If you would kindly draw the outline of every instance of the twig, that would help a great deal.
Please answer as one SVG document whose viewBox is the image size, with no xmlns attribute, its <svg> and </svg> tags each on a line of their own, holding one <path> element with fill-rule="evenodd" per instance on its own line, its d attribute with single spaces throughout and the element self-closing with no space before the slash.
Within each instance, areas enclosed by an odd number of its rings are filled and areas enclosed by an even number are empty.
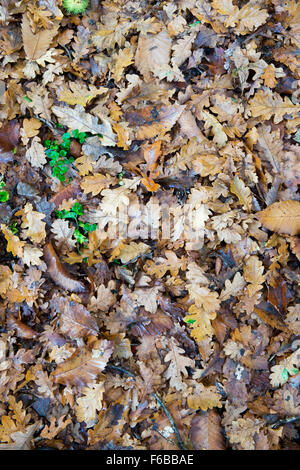
<svg viewBox="0 0 300 470">
<path fill-rule="evenodd" d="M 170 413 L 164 404 L 161 400 L 157 395 L 157 394 L 153 392 L 152 394 L 158 403 L 163 409 L 166 415 L 169 420 L 172 427 L 176 436 L 178 445 L 182 450 L 187 450 L 183 443 L 178 430 L 172 417 Z M 116 370 L 117 372 L 121 372 L 126 374 L 134 378 L 135 380 L 135 375 L 131 372 L 121 367 L 112 365 L 111 364 L 107 364 L 106 368 L 112 370 Z"/>
<path fill-rule="evenodd" d="M 163 409 L 167 416 L 173 429 L 177 439 L 178 445 L 182 450 L 187 450 L 182 441 L 178 430 L 172 417 L 168 410 L 164 404 L 161 400 L 157 395 L 156 393 L 152 393 L 152 394 L 158 403 Z"/>
<path fill-rule="evenodd" d="M 111 364 L 107 364 L 106 368 L 112 370 L 114 370 L 118 372 L 124 373 L 134 378 L 134 379 L 136 378 L 134 374 L 127 370 L 121 367 L 112 365 Z"/>
<path fill-rule="evenodd" d="M 276 422 L 272 425 L 271 426 L 272 429 L 279 428 L 277 427 L 284 426 L 286 424 L 287 424 L 300 420 L 300 416 L 295 416 L 297 417 L 286 418 L 288 419 L 282 419 Z"/>
</svg>

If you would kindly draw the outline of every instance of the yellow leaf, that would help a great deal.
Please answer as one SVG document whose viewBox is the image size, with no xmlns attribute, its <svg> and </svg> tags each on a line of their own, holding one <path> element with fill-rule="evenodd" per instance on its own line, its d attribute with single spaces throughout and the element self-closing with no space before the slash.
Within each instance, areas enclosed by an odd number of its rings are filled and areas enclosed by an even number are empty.
<svg viewBox="0 0 300 470">
<path fill-rule="evenodd" d="M 116 82 L 120 81 L 123 75 L 124 71 L 124 69 L 133 63 L 133 54 L 129 48 L 127 48 L 119 50 L 119 52 L 113 55 L 113 66 L 110 67 L 112 71 L 112 77 L 115 81 Z"/>
<path fill-rule="evenodd" d="M 287 200 L 278 202 L 272 204 L 262 211 L 261 211 L 256 214 L 260 221 L 262 225 L 266 228 L 275 232 L 283 234 L 296 235 L 300 233 L 300 202 L 293 200 Z"/>
<path fill-rule="evenodd" d="M 245 186 L 245 183 L 237 176 L 235 176 L 230 186 L 230 191 L 237 196 L 243 208 L 250 212 L 252 203 L 251 192 L 249 188 Z"/>
<path fill-rule="evenodd" d="M 260 117 L 265 120 L 269 120 L 274 114 L 274 123 L 276 124 L 282 121 L 285 114 L 290 114 L 294 117 L 300 110 L 300 105 L 294 105 L 287 96 L 283 101 L 279 94 L 270 91 L 269 89 L 266 93 L 262 90 L 258 90 L 254 96 L 249 102 L 250 107 L 249 108 L 253 117 Z"/>
<path fill-rule="evenodd" d="M 9 228 L 6 225 L 2 224 L 1 229 L 8 243 L 6 248 L 8 252 L 12 252 L 13 256 L 23 257 L 23 248 L 25 244 L 25 242 L 21 241 L 20 240 L 17 236 L 13 234 Z"/>
<path fill-rule="evenodd" d="M 268 88 L 273 88 L 276 86 L 277 82 L 276 78 L 275 77 L 275 68 L 273 64 L 269 64 L 264 71 L 263 75 L 261 77 L 263 78 L 265 86 L 270 87 Z"/>
<path fill-rule="evenodd" d="M 202 409 L 200 410 L 206 411 L 215 407 L 222 407 L 221 398 L 220 394 L 217 392 L 216 387 L 212 386 L 205 387 L 203 384 L 197 384 L 196 392 L 189 396 L 187 400 L 188 407 L 192 409 L 197 410 Z"/>
</svg>

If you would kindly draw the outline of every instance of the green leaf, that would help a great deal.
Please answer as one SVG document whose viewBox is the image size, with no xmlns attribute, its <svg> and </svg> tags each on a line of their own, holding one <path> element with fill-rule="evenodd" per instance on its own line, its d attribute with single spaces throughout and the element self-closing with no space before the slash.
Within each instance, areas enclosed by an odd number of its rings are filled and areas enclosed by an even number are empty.
<svg viewBox="0 0 300 470">
<path fill-rule="evenodd" d="M 81 244 L 88 242 L 87 236 L 86 238 L 82 233 L 81 233 L 79 229 L 75 229 L 74 233 L 74 237 L 80 245 Z"/>
<path fill-rule="evenodd" d="M 76 213 L 76 214 L 80 216 L 81 215 L 83 214 L 83 207 L 80 203 L 76 202 L 72 207 L 71 210 Z"/>
<path fill-rule="evenodd" d="M 0 202 L 6 202 L 9 198 L 9 193 L 6 191 L 0 191 Z"/>
</svg>

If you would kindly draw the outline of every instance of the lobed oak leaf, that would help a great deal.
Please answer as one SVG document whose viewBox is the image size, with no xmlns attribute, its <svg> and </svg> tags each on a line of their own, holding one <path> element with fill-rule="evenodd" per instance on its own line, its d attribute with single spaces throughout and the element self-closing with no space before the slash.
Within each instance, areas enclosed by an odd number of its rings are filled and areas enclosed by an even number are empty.
<svg viewBox="0 0 300 470">
<path fill-rule="evenodd" d="M 262 263 L 256 255 L 249 257 L 244 266 L 244 277 L 247 282 L 251 284 L 247 286 L 248 293 L 251 298 L 257 291 L 262 289 L 262 285 L 265 281 L 265 275 L 263 275 L 264 267 Z"/>
<path fill-rule="evenodd" d="M 23 257 L 23 248 L 25 244 L 25 243 L 20 240 L 18 236 L 14 235 L 11 231 L 5 224 L 1 224 L 1 226 L 0 227 L 8 243 L 7 244 L 7 248 L 6 248 L 8 252 L 12 252 L 13 256 Z"/>
<path fill-rule="evenodd" d="M 232 422 L 230 427 L 227 429 L 226 433 L 229 439 L 232 444 L 240 444 L 243 450 L 255 450 L 255 437 L 259 432 L 264 423 L 263 421 L 255 418 L 254 419 L 248 418 L 239 418 Z"/>
<path fill-rule="evenodd" d="M 162 289 L 159 285 L 154 287 L 150 288 L 139 288 L 134 290 L 133 293 L 133 297 L 137 302 L 137 304 L 144 307 L 147 312 L 154 313 L 157 311 L 158 292 Z"/>
<path fill-rule="evenodd" d="M 220 394 L 217 391 L 215 386 L 211 386 L 205 387 L 202 383 L 197 384 L 195 390 L 188 396 L 187 401 L 188 406 L 193 409 L 198 410 L 200 409 L 204 411 L 217 407 L 222 407 L 221 398 Z"/>
<path fill-rule="evenodd" d="M 170 250 L 166 250 L 165 255 L 167 259 L 161 257 L 155 261 L 150 260 L 144 264 L 144 268 L 146 272 L 150 275 L 155 275 L 159 277 L 159 278 L 163 277 L 168 270 L 172 276 L 177 276 L 180 269 L 185 270 L 186 268 L 186 260 L 178 258 L 174 252 Z"/>
<path fill-rule="evenodd" d="M 23 126 L 20 131 L 21 138 L 24 145 L 26 145 L 31 137 L 34 137 L 38 135 L 39 131 L 39 130 L 42 125 L 41 121 L 35 118 L 27 119 L 25 118 L 23 121 Z M 31 161 L 30 158 L 29 161 Z"/>
<path fill-rule="evenodd" d="M 213 115 L 206 111 L 202 110 L 200 114 L 199 118 L 205 121 L 205 128 L 207 129 L 212 128 L 212 132 L 214 136 L 213 140 L 219 148 L 223 147 L 226 143 L 228 139 L 227 135 L 226 134 L 223 129 L 223 127 L 220 123 Z"/>
<path fill-rule="evenodd" d="M 33 207 L 31 203 L 26 203 L 25 207 L 21 211 L 16 212 L 15 216 L 22 216 L 22 222 L 21 227 L 26 230 L 21 231 L 24 238 L 28 238 L 35 243 L 40 243 L 45 239 L 46 235 L 45 226 L 46 228 L 46 223 L 41 220 L 45 218 L 45 214 L 33 210 Z"/>
<path fill-rule="evenodd" d="M 27 243 L 24 247 L 23 255 L 22 258 L 24 263 L 28 266 L 38 266 L 42 264 L 43 251 L 39 248 L 31 245 Z"/>
<path fill-rule="evenodd" d="M 189 367 L 194 367 L 194 361 L 183 354 L 185 352 L 182 348 L 178 347 L 174 339 L 172 337 L 169 342 L 169 346 L 170 350 L 166 355 L 163 362 L 170 362 L 168 367 L 164 374 L 167 380 L 170 380 L 170 386 L 175 388 L 176 390 L 181 391 L 186 389 L 187 385 L 182 382 L 182 376 L 187 377 L 188 374 L 186 368 Z"/>
<path fill-rule="evenodd" d="M 95 196 L 101 192 L 104 188 L 108 188 L 111 185 L 115 184 L 115 179 L 112 177 L 108 176 L 108 177 L 102 174 L 98 173 L 96 173 L 91 176 L 87 176 L 82 179 L 81 183 L 81 187 L 83 190 L 85 194 L 92 193 L 93 196 Z"/>
<path fill-rule="evenodd" d="M 83 83 L 69 82 L 69 88 L 64 84 L 62 91 L 59 92 L 59 100 L 64 102 L 70 105 L 78 105 L 85 106 L 93 99 L 97 96 L 103 94 L 107 92 L 107 88 L 103 87 L 97 88 L 93 86 L 86 87 Z"/>
<path fill-rule="evenodd" d="M 71 338 L 76 338 L 78 337 L 83 338 L 87 336 L 92 335 L 97 336 L 99 329 L 96 320 L 83 305 L 73 301 L 69 301 L 65 298 L 61 297 L 54 300 L 51 305 L 59 314 L 59 329 L 61 333 L 70 337 Z"/>
<path fill-rule="evenodd" d="M 280 95 L 274 92 L 272 93 L 270 89 L 265 92 L 263 90 L 259 90 L 249 102 L 249 109 L 253 117 L 260 117 L 265 120 L 269 120 L 274 115 L 274 123 L 276 124 L 282 121 L 285 115 L 289 115 L 296 116 L 300 109 L 300 105 L 294 105 L 287 96 L 283 100 Z"/>
<path fill-rule="evenodd" d="M 94 382 L 99 374 L 105 367 L 109 359 L 113 352 L 113 346 L 111 342 L 106 340 L 100 340 L 93 344 L 84 348 L 78 349 L 75 352 L 71 357 L 64 362 L 58 365 L 58 366 L 50 375 L 55 384 L 57 383 L 69 386 L 83 387 Z"/>
<path fill-rule="evenodd" d="M 55 241 L 59 242 L 59 246 L 64 245 L 69 249 L 74 249 L 76 245 L 76 241 L 73 237 L 72 239 L 74 232 L 75 228 L 74 227 L 70 227 L 70 225 L 69 221 L 62 219 L 57 219 L 52 223 L 51 230 L 51 231 L 54 235 Z"/>
<path fill-rule="evenodd" d="M 112 76 L 116 83 L 120 81 L 124 73 L 124 69 L 133 63 L 133 53 L 129 48 L 119 49 L 118 53 L 113 54 L 112 59 L 113 62 L 109 64 L 112 74 Z"/>
<path fill-rule="evenodd" d="M 75 408 L 76 417 L 79 422 L 85 422 L 88 428 L 93 426 L 96 418 L 97 412 L 101 410 L 102 404 L 103 394 L 105 390 L 104 386 L 104 382 L 101 382 L 97 384 L 90 384 L 82 389 L 82 396 L 77 399 L 77 405 Z"/>
<path fill-rule="evenodd" d="M 184 321 L 190 325 L 192 329 L 191 332 L 191 336 L 198 342 L 202 341 L 207 337 L 212 337 L 214 333 L 214 330 L 210 321 L 216 319 L 216 312 L 207 312 L 203 309 L 196 306 L 197 305 L 192 305 L 189 309 L 189 315 L 184 317 Z"/>
<path fill-rule="evenodd" d="M 12 284 L 11 275 L 12 277 L 12 272 L 9 267 L 4 265 L 0 265 L 0 295 L 2 295 L 6 293 L 11 286 Z"/>
<path fill-rule="evenodd" d="M 27 160 L 29 161 L 34 168 L 43 168 L 43 167 L 47 162 L 47 160 L 44 147 L 43 146 L 39 137 L 35 136 L 32 140 L 31 145 L 27 150 L 25 155 Z"/>
<path fill-rule="evenodd" d="M 251 211 L 252 201 L 251 192 L 250 190 L 241 179 L 237 176 L 235 176 L 230 185 L 230 191 L 238 197 L 240 203 L 243 207 L 245 209 L 249 212 Z"/>
<path fill-rule="evenodd" d="M 222 290 L 220 296 L 220 301 L 224 301 L 229 299 L 230 297 L 235 296 L 236 296 L 242 292 L 246 284 L 244 279 L 238 271 L 231 282 L 229 279 L 226 279 L 225 284 L 225 289 Z"/>
<path fill-rule="evenodd" d="M 300 202 L 293 200 L 286 200 L 284 201 L 276 202 L 272 204 L 262 211 L 258 212 L 256 215 L 259 219 L 262 225 L 266 228 L 275 232 L 285 234 L 292 235 L 296 235 L 300 233 Z"/>
<path fill-rule="evenodd" d="M 89 312 L 97 312 L 99 311 L 106 312 L 115 304 L 116 300 L 116 295 L 114 291 L 116 286 L 115 285 L 115 281 L 109 281 L 107 287 L 102 284 L 98 287 L 94 295 L 90 299 L 88 306 Z"/>
<path fill-rule="evenodd" d="M 55 417 L 51 417 L 50 420 L 50 425 L 45 425 L 40 435 L 42 437 L 49 440 L 53 439 L 61 432 L 70 424 L 73 422 L 70 418 L 66 418 L 66 415 L 61 415 L 58 419 Z"/>
</svg>

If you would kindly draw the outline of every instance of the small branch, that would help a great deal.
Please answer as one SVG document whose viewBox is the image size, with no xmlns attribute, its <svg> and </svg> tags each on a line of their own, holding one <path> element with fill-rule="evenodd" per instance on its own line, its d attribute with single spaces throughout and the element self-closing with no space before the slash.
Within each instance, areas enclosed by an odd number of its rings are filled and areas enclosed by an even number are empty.
<svg viewBox="0 0 300 470">
<path fill-rule="evenodd" d="M 134 378 L 134 379 L 136 378 L 134 374 L 127 370 L 121 367 L 112 365 L 111 364 L 107 364 L 106 368 L 109 370 L 114 370 L 118 372 L 124 373 Z"/>
<path fill-rule="evenodd" d="M 152 394 L 158 403 L 163 409 L 170 422 L 171 425 L 177 438 L 178 446 L 183 450 L 187 450 L 182 441 L 178 430 L 172 417 L 168 410 L 164 404 L 161 400 L 156 394 L 157 393 L 152 393 Z"/>
<path fill-rule="evenodd" d="M 271 426 L 272 429 L 275 429 L 286 424 L 292 423 L 296 421 L 300 420 L 300 416 L 295 416 L 297 417 L 286 418 L 288 419 L 282 419 L 276 422 L 272 425 Z"/>
</svg>

